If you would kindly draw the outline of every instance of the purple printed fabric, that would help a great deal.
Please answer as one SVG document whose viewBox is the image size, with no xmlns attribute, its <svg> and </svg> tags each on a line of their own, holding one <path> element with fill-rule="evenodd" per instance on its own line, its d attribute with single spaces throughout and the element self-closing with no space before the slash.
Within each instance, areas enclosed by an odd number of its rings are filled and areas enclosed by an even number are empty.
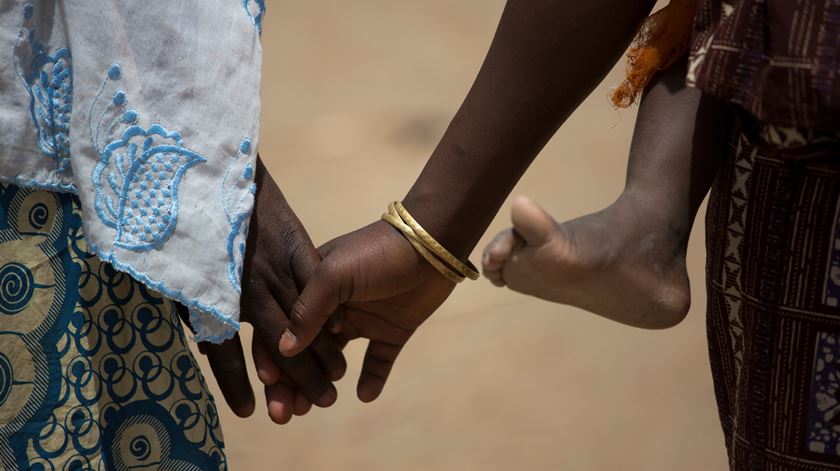
<svg viewBox="0 0 840 471">
<path fill-rule="evenodd" d="M 688 84 L 741 107 L 763 122 L 803 128 L 836 129 L 840 126 L 840 82 L 837 76 L 840 71 L 840 0 L 701 0 L 696 17 L 687 80 Z"/>
</svg>

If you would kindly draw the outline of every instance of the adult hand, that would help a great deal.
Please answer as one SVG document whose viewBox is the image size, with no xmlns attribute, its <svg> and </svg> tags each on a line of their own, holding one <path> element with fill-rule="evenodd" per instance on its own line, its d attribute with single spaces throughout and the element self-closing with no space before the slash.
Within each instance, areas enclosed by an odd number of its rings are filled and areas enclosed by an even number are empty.
<svg viewBox="0 0 840 471">
<path fill-rule="evenodd" d="M 362 401 L 370 402 L 380 395 L 392 367 L 400 351 L 414 332 L 443 302 L 451 293 L 455 285 L 439 273 L 421 257 L 401 234 L 387 223 L 380 221 L 328 242 L 319 250 L 323 258 L 321 264 L 317 266 L 291 311 L 290 324 L 281 341 L 280 348 L 284 357 L 298 355 L 308 344 L 317 345 L 317 337 L 328 317 L 342 305 L 344 313 L 340 336 L 344 341 L 362 337 L 370 339 L 357 388 L 357 395 Z"/>
<path fill-rule="evenodd" d="M 340 347 L 328 332 L 318 332 L 309 348 L 293 358 L 286 358 L 280 355 L 276 348 L 267 349 L 263 345 L 277 345 L 281 334 L 288 324 L 286 313 L 290 310 L 300 291 L 319 263 L 320 258 L 304 228 L 260 160 L 258 158 L 255 176 L 257 187 L 254 212 L 250 222 L 242 282 L 241 321 L 254 325 L 252 352 L 259 378 L 266 386 L 266 396 L 269 415 L 275 422 L 285 424 L 294 415 L 304 415 L 313 403 L 321 407 L 328 407 L 336 401 L 337 393 L 331 381 L 341 379 L 347 367 Z M 220 345 L 201 344 L 200 349 L 206 354 L 225 400 L 237 415 L 245 417 L 253 413 L 255 400 L 246 369 L 241 341 L 238 336 Z"/>
</svg>

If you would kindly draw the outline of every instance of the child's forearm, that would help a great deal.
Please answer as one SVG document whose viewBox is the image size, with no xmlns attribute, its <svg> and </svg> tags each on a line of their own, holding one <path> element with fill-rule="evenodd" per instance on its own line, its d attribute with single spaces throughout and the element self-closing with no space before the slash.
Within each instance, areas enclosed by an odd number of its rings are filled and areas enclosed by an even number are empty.
<svg viewBox="0 0 840 471">
<path fill-rule="evenodd" d="M 654 0 L 509 0 L 489 52 L 472 88 L 420 176 L 405 198 L 404 205 L 424 227 L 456 256 L 464 257 L 469 254 L 520 177 L 557 129 L 608 72 L 632 39 L 636 27 L 654 5 Z"/>
</svg>

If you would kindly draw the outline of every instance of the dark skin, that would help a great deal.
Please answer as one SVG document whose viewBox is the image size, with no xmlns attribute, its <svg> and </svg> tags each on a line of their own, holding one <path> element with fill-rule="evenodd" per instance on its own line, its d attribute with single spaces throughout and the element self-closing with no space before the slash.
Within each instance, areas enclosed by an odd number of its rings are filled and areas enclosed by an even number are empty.
<svg viewBox="0 0 840 471">
<path fill-rule="evenodd" d="M 266 348 L 265 345 L 277 345 L 280 335 L 289 323 L 285 313 L 290 310 L 300 291 L 320 261 L 320 257 L 299 220 L 286 200 L 258 157 L 255 178 L 257 189 L 254 212 L 250 222 L 242 284 L 241 321 L 253 324 L 255 333 L 252 345 L 252 353 L 260 380 L 265 384 L 269 415 L 275 423 L 286 424 L 293 415 L 305 415 L 313 404 L 326 408 L 336 401 L 336 391 L 332 383 L 344 375 L 346 364 L 341 350 L 343 346 L 328 332 L 322 331 L 308 349 L 292 359 L 280 355 L 276 348 Z M 254 412 L 255 400 L 248 376 L 241 342 L 238 336 L 220 345 L 201 343 L 198 348 L 206 355 L 225 400 L 234 412 L 241 417 L 250 416 Z"/>
<path fill-rule="evenodd" d="M 405 207 L 429 233 L 458 257 L 467 258 L 517 181 L 557 129 L 608 72 L 629 44 L 640 21 L 649 13 L 655 1 L 619 2 L 612 0 L 508 0 L 489 53 L 472 88 L 420 176 L 403 200 Z M 342 334 L 346 340 L 362 336 L 370 341 L 356 392 L 362 401 L 371 401 L 380 395 L 398 353 L 418 327 L 444 302 L 455 286 L 424 261 L 401 234 L 385 222 L 378 221 L 326 244 L 321 251 L 323 258 L 291 310 L 290 325 L 279 345 L 284 356 L 292 357 L 303 351 L 315 338 L 330 315 L 343 305 L 345 315 Z"/>
<path fill-rule="evenodd" d="M 495 284 L 551 301 L 575 306 L 625 324 L 643 328 L 666 328 L 677 324 L 686 316 L 690 303 L 690 292 L 685 262 L 688 240 L 695 215 L 714 179 L 728 141 L 732 112 L 725 103 L 685 85 L 686 61 L 681 61 L 656 76 L 641 103 L 632 142 L 625 189 L 616 202 L 601 211 L 559 224 L 529 198 L 517 198 L 512 205 L 513 228 L 502 232 L 487 247 L 483 260 L 485 276 Z"/>
</svg>

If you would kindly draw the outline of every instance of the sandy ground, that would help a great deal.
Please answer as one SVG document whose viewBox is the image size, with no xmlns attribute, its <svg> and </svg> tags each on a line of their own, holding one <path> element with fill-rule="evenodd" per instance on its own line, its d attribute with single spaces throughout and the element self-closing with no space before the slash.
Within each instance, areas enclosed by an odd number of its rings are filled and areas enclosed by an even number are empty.
<svg viewBox="0 0 840 471">
<path fill-rule="evenodd" d="M 352 343 L 347 352 L 351 368 L 339 385 L 339 402 L 331 409 L 314 411 L 282 428 L 270 423 L 261 402 L 253 419 L 237 419 L 220 403 L 231 469 L 342 470 L 722 470 L 726 463 L 707 360 L 704 319 L 702 224 L 695 228 L 688 259 L 694 303 L 687 321 L 664 333 L 633 330 L 569 307 L 554 305 L 493 287 L 485 280 L 466 284 L 423 326 L 404 351 L 381 399 L 365 406 L 354 397 L 364 344 Z M 317 244 L 378 218 L 387 203 L 405 194 L 465 94 L 485 54 L 503 6 L 504 0 L 425 0 L 421 2 L 320 0 L 316 2 L 274 2 L 264 28 L 265 68 L 262 155 Z M 621 69 L 615 70 L 565 125 L 513 193 L 536 197 L 560 220 L 578 216 L 608 205 L 621 190 L 635 111 L 614 112 L 605 101 L 608 88 L 619 81 Z M 505 205 L 472 259 L 491 236 L 508 224 L 509 205 Z"/>
</svg>

